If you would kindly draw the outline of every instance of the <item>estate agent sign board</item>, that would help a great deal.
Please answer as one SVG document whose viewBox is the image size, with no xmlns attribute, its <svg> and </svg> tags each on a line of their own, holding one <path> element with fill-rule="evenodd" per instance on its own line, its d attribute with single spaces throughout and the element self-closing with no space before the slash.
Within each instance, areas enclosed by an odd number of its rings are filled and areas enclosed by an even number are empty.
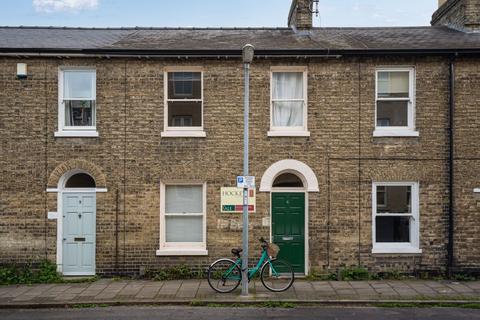
<svg viewBox="0 0 480 320">
<path fill-rule="evenodd" d="M 221 213 L 243 213 L 243 189 L 234 187 L 221 187 Z M 248 209 L 249 213 L 255 212 L 256 208 L 256 196 L 255 189 L 249 189 L 248 192 Z"/>
</svg>

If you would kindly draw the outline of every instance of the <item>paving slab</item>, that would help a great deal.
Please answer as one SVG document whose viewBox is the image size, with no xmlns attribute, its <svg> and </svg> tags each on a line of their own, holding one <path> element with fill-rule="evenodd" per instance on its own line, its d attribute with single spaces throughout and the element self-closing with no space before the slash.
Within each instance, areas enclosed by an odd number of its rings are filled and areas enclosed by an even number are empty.
<svg viewBox="0 0 480 320">
<path fill-rule="evenodd" d="M 175 296 L 178 298 L 194 298 L 197 294 L 198 289 L 200 284 L 200 280 L 192 280 L 190 281 L 183 281 Z"/>
<path fill-rule="evenodd" d="M 183 281 L 179 281 L 178 280 L 174 281 L 166 281 L 163 286 L 162 286 L 160 291 L 158 294 L 159 296 L 168 297 L 175 297 L 182 284 Z"/>
<path fill-rule="evenodd" d="M 155 298 L 158 293 L 163 285 L 165 283 L 161 282 L 152 282 L 154 283 L 149 283 L 143 286 L 142 288 L 136 296 L 135 298 L 138 299 L 151 299 Z"/>
</svg>

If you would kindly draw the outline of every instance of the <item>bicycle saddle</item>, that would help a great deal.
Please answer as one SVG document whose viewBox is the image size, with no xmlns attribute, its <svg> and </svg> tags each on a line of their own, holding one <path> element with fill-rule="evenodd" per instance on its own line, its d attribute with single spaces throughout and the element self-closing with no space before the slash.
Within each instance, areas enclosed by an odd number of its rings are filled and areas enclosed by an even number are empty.
<svg viewBox="0 0 480 320">
<path fill-rule="evenodd" d="M 235 248 L 231 250 L 232 254 L 233 254 L 238 257 L 240 257 L 240 253 L 244 250 L 241 248 Z"/>
</svg>

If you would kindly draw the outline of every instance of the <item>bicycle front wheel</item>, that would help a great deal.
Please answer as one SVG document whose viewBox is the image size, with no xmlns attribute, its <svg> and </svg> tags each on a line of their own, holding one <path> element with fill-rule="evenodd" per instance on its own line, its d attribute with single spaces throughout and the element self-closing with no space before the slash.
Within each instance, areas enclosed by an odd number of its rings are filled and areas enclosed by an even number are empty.
<svg viewBox="0 0 480 320">
<path fill-rule="evenodd" d="M 212 289 L 220 293 L 228 293 L 234 291 L 239 285 L 241 281 L 241 271 L 239 267 L 233 260 L 227 259 L 220 259 L 215 262 L 209 267 L 208 272 L 208 282 Z"/>
<path fill-rule="evenodd" d="M 263 266 L 261 272 L 261 281 L 264 286 L 269 290 L 275 292 L 280 292 L 285 291 L 290 288 L 294 281 L 294 272 L 292 266 L 288 263 L 282 260 L 272 259 L 274 260 L 267 261 Z"/>
</svg>

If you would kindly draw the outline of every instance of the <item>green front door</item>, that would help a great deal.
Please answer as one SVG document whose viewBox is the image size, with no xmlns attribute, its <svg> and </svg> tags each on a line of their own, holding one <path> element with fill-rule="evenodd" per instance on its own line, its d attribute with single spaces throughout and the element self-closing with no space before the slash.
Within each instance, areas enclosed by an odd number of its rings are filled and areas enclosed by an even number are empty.
<svg viewBox="0 0 480 320">
<path fill-rule="evenodd" d="M 305 193 L 299 193 L 277 192 L 272 194 L 272 230 L 273 242 L 280 247 L 280 251 L 278 258 L 288 261 L 294 268 L 295 273 L 305 273 Z"/>
</svg>

